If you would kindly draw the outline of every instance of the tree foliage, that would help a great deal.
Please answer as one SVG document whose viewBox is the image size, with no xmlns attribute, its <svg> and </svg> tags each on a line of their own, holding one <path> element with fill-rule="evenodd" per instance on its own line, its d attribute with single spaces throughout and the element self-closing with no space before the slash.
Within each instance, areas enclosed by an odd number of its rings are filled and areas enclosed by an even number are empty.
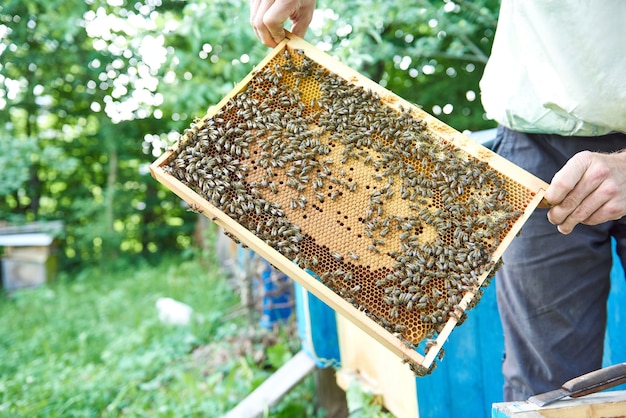
<svg viewBox="0 0 626 418">
<path fill-rule="evenodd" d="M 64 246 L 68 260 L 79 262 L 108 259 L 122 253 L 151 255 L 188 246 L 194 215 L 185 211 L 178 198 L 151 180 L 146 168 L 194 119 L 222 99 L 268 51 L 254 36 L 248 22 L 247 0 L 142 0 L 133 3 L 122 0 L 6 0 L 0 7 L 0 145 L 4 151 L 0 155 L 0 220 L 12 222 L 52 219 L 64 219 L 67 229 Z M 478 82 L 489 52 L 495 28 L 498 4 L 496 0 L 459 1 L 383 1 L 335 2 L 320 0 L 307 40 L 459 130 L 477 130 L 490 126 L 479 103 Z"/>
<path fill-rule="evenodd" d="M 312 43 L 322 42 L 334 55 L 405 99 L 421 106 L 428 112 L 459 130 L 479 130 L 494 125 L 484 118 L 484 112 L 479 100 L 478 84 L 490 51 L 496 24 L 499 2 L 495 0 L 463 1 L 402 1 L 386 2 L 369 0 L 361 2 L 320 2 L 321 13 L 326 17 L 323 24 L 312 30 Z"/>
</svg>

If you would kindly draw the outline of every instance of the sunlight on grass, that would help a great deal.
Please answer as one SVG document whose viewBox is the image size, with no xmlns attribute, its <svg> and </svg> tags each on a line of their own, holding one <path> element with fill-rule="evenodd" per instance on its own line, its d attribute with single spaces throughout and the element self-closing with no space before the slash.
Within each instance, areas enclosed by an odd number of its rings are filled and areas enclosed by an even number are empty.
<svg viewBox="0 0 626 418">
<path fill-rule="evenodd" d="M 174 259 L 163 260 L 159 266 L 131 265 L 103 274 L 96 269 L 88 269 L 73 277 L 62 276 L 50 286 L 0 296 L 0 349 L 0 416 L 90 417 L 111 416 L 219 416 L 234 406 L 266 378 L 298 349 L 298 342 L 287 332 L 272 334 L 246 324 L 238 299 L 214 262 Z M 155 304 L 158 297 L 170 297 L 190 305 L 194 310 L 193 322 L 187 326 L 164 325 L 159 321 Z M 290 404 L 277 406 L 274 416 L 305 416 L 305 410 L 312 410 L 312 383 L 309 379 L 300 385 L 300 395 Z M 281 410 L 300 410 L 296 415 L 282 415 Z"/>
</svg>

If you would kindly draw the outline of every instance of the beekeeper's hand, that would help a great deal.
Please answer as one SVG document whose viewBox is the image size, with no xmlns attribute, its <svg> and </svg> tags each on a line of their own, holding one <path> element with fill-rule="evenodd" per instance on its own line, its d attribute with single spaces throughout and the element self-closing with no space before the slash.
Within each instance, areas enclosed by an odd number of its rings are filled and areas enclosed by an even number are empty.
<svg viewBox="0 0 626 418">
<path fill-rule="evenodd" d="M 569 234 L 577 224 L 595 225 L 612 220 L 616 220 L 626 215 L 626 151 L 610 154 L 597 153 L 588 151 L 583 151 L 573 156 L 553 178 L 545 194 L 545 198 L 552 206 L 548 213 L 548 220 L 553 224 L 558 226 L 558 230 L 564 234 Z"/>
<path fill-rule="evenodd" d="M 257 37 L 266 45 L 270 47 L 274 47 L 285 38 L 284 24 L 289 18 L 293 23 L 291 32 L 303 38 L 311 21 L 316 4 L 315 0 L 251 0 L 250 22 L 255 31 Z"/>
</svg>

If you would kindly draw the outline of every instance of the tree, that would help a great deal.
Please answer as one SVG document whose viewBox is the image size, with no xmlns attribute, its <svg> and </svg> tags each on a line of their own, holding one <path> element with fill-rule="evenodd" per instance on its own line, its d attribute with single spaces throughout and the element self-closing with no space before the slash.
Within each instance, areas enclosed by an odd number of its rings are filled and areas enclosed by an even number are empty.
<svg viewBox="0 0 626 418">
<path fill-rule="evenodd" d="M 478 83 L 490 52 L 496 25 L 499 2 L 494 0 L 462 1 L 402 1 L 386 2 L 369 0 L 362 2 L 319 2 L 318 14 L 323 16 L 319 24 L 312 27 L 310 41 L 326 49 L 341 60 L 405 99 L 421 106 L 428 112 L 457 129 L 474 131 L 494 126 L 493 122 L 486 120 L 479 99 Z"/>
<path fill-rule="evenodd" d="M 76 262 L 108 260 L 120 253 L 151 255 L 163 250 L 177 250 L 189 244 L 193 214 L 186 212 L 177 197 L 158 186 L 145 169 L 197 117 L 202 116 L 234 87 L 269 50 L 257 41 L 248 22 L 247 0 L 145 0 L 132 3 L 121 0 L 62 1 L 58 0 L 6 0 L 0 7 L 0 145 L 6 152 L 0 153 L 0 219 L 13 222 L 62 218 L 67 226 L 65 246 L 67 258 Z M 478 98 L 478 82 L 493 39 L 498 5 L 495 0 L 459 1 L 334 2 L 319 0 L 317 15 L 306 39 L 406 99 L 413 102 L 459 130 L 477 130 L 493 125 L 484 118 Z"/>
<path fill-rule="evenodd" d="M 146 17 L 154 7 L 135 11 L 103 2 L 10 1 L 0 7 L 0 51 L 3 63 L 0 67 L 0 110 L 3 122 L 1 139 L 3 147 L 20 150 L 9 158 L 0 159 L 0 164 L 16 167 L 9 172 L 8 187 L 0 193 L 3 203 L 0 207 L 0 216 L 11 221 L 27 221 L 47 219 L 62 219 L 66 222 L 67 234 L 64 247 L 69 258 L 77 260 L 110 259 L 121 251 L 145 251 L 149 243 L 138 242 L 138 209 L 150 189 L 147 174 L 140 178 L 139 165 L 149 163 L 140 146 L 147 126 L 139 121 L 151 119 L 150 127 L 166 124 L 153 118 L 151 108 L 154 104 L 156 83 L 139 51 L 151 25 Z M 161 216 L 179 216 L 183 209 L 173 204 L 166 215 L 161 210 Z M 170 236 L 179 234 L 170 228 Z M 168 224 L 161 218 L 159 224 Z"/>
</svg>

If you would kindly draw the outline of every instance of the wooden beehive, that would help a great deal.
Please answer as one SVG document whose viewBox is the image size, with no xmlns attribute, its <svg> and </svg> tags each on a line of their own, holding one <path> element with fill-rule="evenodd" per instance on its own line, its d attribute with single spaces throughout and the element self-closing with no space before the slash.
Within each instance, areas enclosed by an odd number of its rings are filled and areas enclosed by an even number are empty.
<svg viewBox="0 0 626 418">
<path fill-rule="evenodd" d="M 295 36 L 289 35 L 224 99 L 182 134 L 177 144 L 151 165 L 152 175 L 180 197 L 295 280 L 410 364 L 416 374 L 428 373 L 450 332 L 463 318 L 467 309 L 478 301 L 481 287 L 496 267 L 501 254 L 542 199 L 546 184 L 533 176 Z M 423 355 L 415 349 L 423 340 L 429 340 Z"/>
</svg>

